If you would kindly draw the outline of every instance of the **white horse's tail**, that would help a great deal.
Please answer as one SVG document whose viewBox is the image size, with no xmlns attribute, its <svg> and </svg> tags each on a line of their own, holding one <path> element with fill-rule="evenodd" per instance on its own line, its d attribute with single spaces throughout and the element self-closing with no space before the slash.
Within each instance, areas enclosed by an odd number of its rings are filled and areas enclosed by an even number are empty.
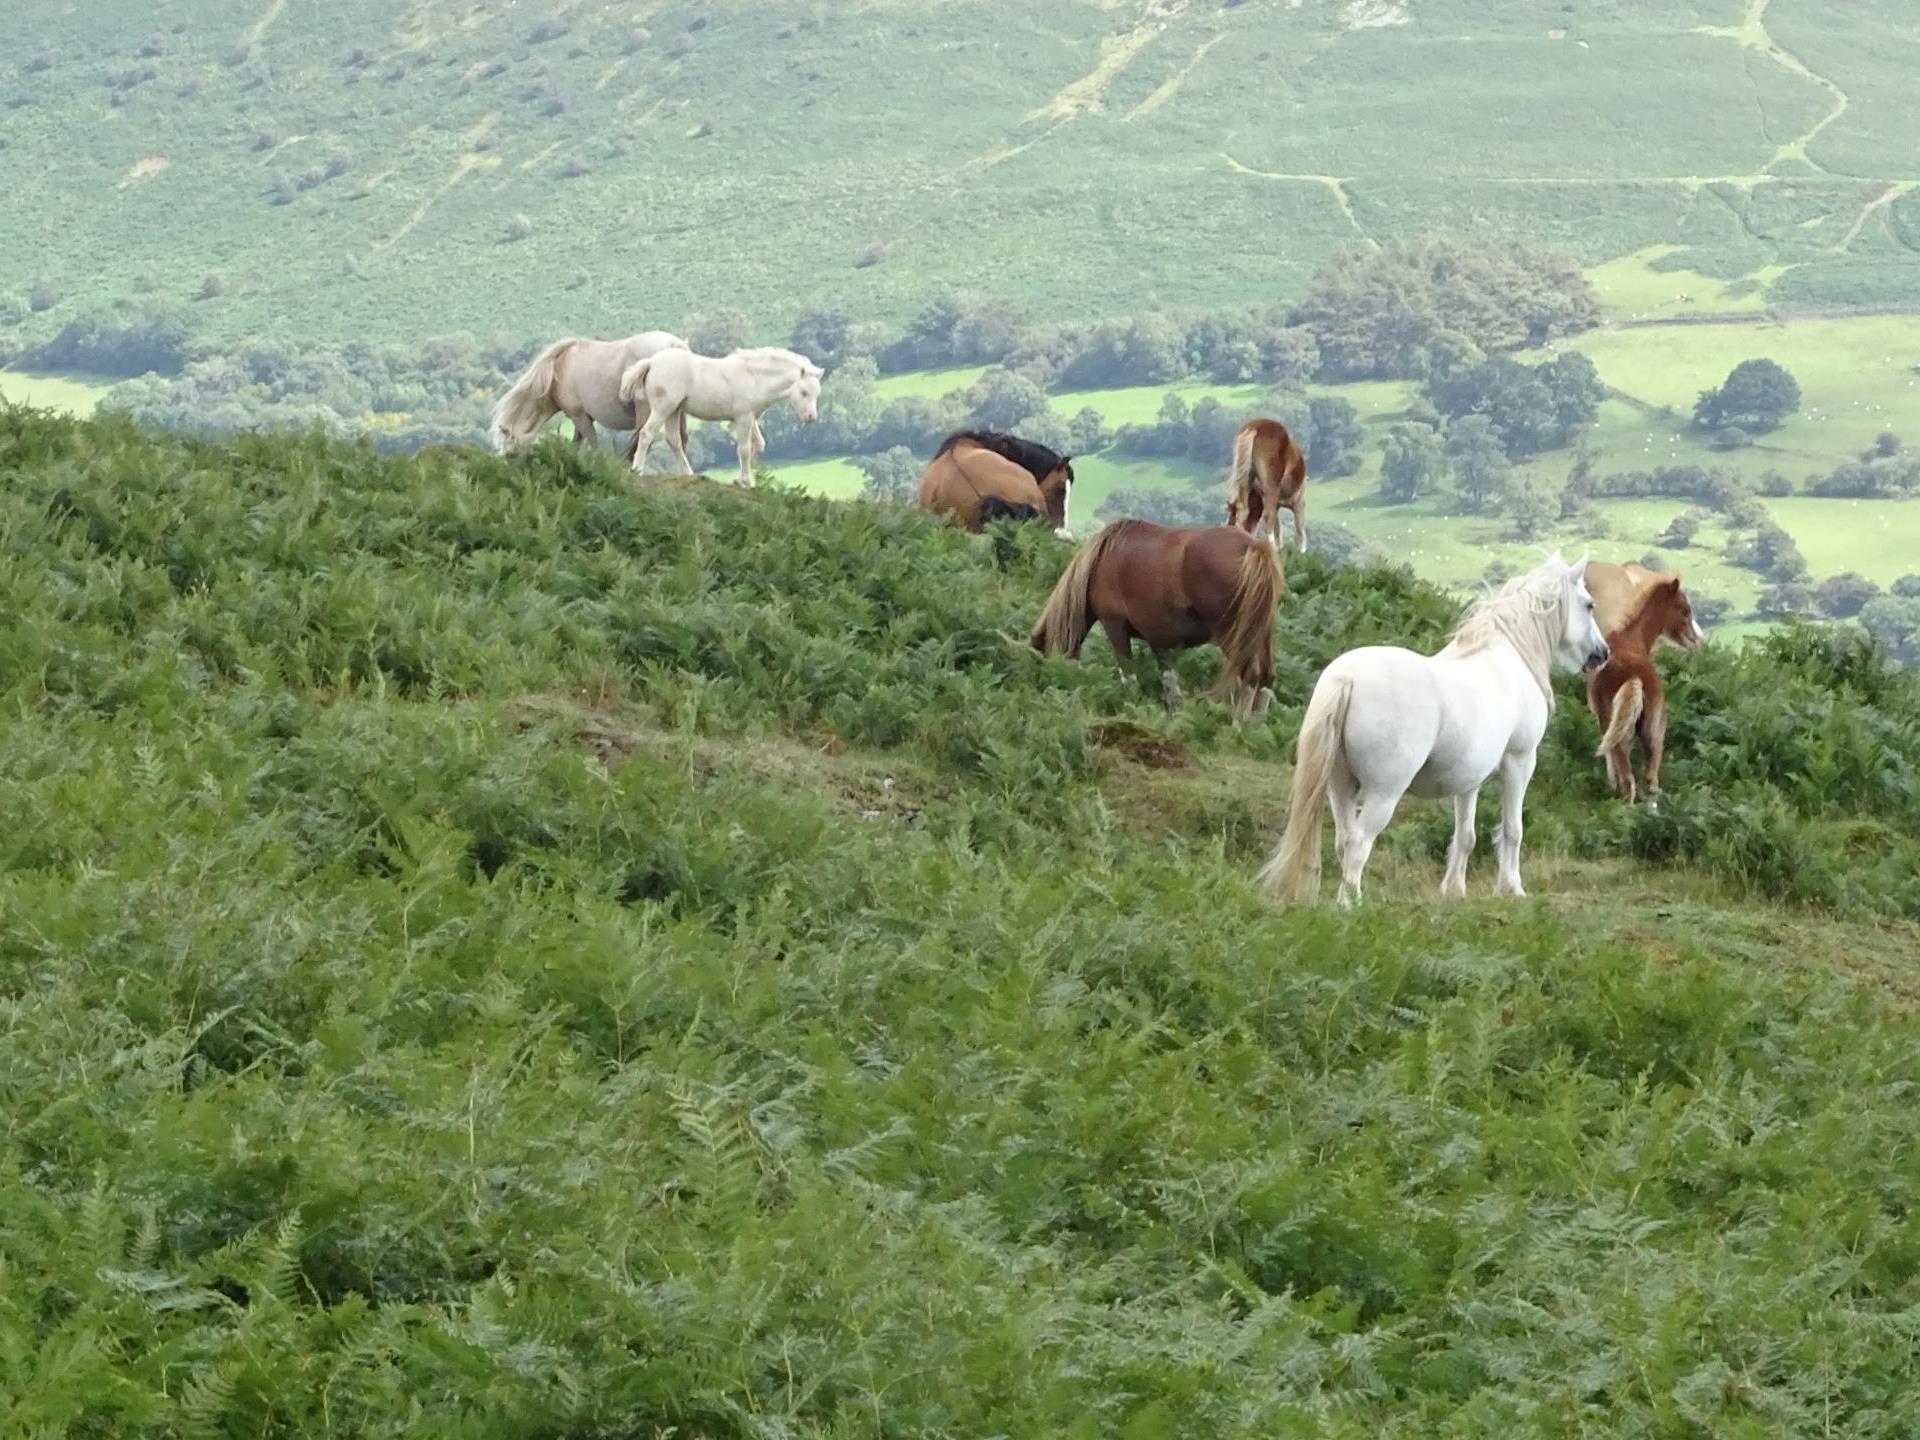
<svg viewBox="0 0 1920 1440">
<path fill-rule="evenodd" d="M 1604 735 L 1596 752 L 1598 758 L 1607 758 L 1610 753 L 1626 757 L 1636 727 L 1643 713 L 1645 700 L 1643 683 L 1636 678 L 1625 682 L 1613 699 L 1611 716 Z"/>
<path fill-rule="evenodd" d="M 631 404 L 644 397 L 644 390 L 651 367 L 656 356 L 650 356 L 638 361 L 626 370 L 621 377 L 618 391 L 620 399 Z"/>
<path fill-rule="evenodd" d="M 496 451 L 504 454 L 526 443 L 557 410 L 552 398 L 556 361 L 563 352 L 578 342 L 573 337 L 556 341 L 539 355 L 496 405 L 491 421 L 491 440 Z"/>
<path fill-rule="evenodd" d="M 1317 898 L 1321 868 L 1322 812 L 1337 765 L 1344 764 L 1344 734 L 1354 683 L 1347 677 L 1336 677 L 1314 688 L 1298 741 L 1287 827 L 1278 847 L 1256 879 L 1269 896 L 1288 904 L 1310 904 Z"/>
</svg>

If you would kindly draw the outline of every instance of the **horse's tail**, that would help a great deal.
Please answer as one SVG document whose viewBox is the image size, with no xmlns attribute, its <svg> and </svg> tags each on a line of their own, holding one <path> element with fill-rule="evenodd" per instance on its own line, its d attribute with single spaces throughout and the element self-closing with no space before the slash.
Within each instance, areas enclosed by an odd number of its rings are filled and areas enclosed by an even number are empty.
<svg viewBox="0 0 1920 1440">
<path fill-rule="evenodd" d="M 494 450 L 503 454 L 526 443 L 532 436 L 557 410 L 552 398 L 557 358 L 577 341 L 567 337 L 552 344 L 534 360 L 496 405 L 491 418 L 490 432 Z"/>
<path fill-rule="evenodd" d="M 1281 560 L 1275 548 L 1254 543 L 1242 553 L 1234 588 L 1223 615 L 1223 629 L 1218 641 L 1224 659 L 1219 689 L 1230 694 L 1236 684 L 1246 691 L 1242 704 L 1250 704 L 1259 691 L 1273 682 L 1272 629 L 1274 609 L 1287 586 Z"/>
<path fill-rule="evenodd" d="M 1247 510 L 1254 481 L 1256 433 L 1251 427 L 1245 427 L 1237 434 L 1232 445 L 1228 483 L 1230 516 L 1236 517 Z"/>
<path fill-rule="evenodd" d="M 1318 895 L 1321 866 L 1322 813 L 1337 766 L 1344 765 L 1344 735 L 1354 682 L 1340 675 L 1317 685 L 1309 703 L 1298 742 L 1286 831 L 1278 847 L 1256 879 L 1269 896 L 1291 904 L 1310 904 Z"/>
<path fill-rule="evenodd" d="M 1605 758 L 1611 753 L 1625 755 L 1631 743 L 1631 738 L 1644 710 L 1645 694 L 1643 682 L 1638 678 L 1631 678 L 1623 684 L 1613 699 L 1611 717 L 1596 753 L 1597 758 Z"/>
<path fill-rule="evenodd" d="M 1087 613 L 1088 594 L 1093 573 L 1110 549 L 1134 528 L 1134 522 L 1120 521 L 1107 526 L 1072 558 L 1053 590 L 1035 625 L 1031 638 L 1032 647 L 1044 653 L 1076 653 L 1091 626 Z"/>
<path fill-rule="evenodd" d="M 623 373 L 620 380 L 618 393 L 621 400 L 630 404 L 634 403 L 637 397 L 641 397 L 654 360 L 658 356 L 650 356 L 636 362 Z"/>
</svg>

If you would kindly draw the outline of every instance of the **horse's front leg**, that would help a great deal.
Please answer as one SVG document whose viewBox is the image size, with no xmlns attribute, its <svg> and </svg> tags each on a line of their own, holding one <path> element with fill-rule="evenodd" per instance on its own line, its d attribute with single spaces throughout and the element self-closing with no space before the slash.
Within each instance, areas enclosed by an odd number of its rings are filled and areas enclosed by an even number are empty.
<svg viewBox="0 0 1920 1440">
<path fill-rule="evenodd" d="M 576 447 L 596 449 L 600 447 L 600 438 L 591 415 L 583 411 L 576 413 L 570 413 L 568 417 L 574 428 Z"/>
<path fill-rule="evenodd" d="M 1502 789 L 1502 820 L 1497 840 L 1498 872 L 1495 887 L 1495 895 L 1523 897 L 1526 893 L 1521 881 L 1519 860 L 1523 831 L 1522 817 L 1525 793 L 1536 764 L 1536 750 L 1529 750 L 1519 754 L 1509 754 L 1501 763 Z"/>
<path fill-rule="evenodd" d="M 1464 898 L 1466 894 L 1466 875 L 1470 855 L 1476 842 L 1475 821 L 1478 792 L 1477 788 L 1455 797 L 1455 825 L 1441 888 L 1442 898 Z"/>
<path fill-rule="evenodd" d="M 737 450 L 740 463 L 739 487 L 751 488 L 753 484 L 752 467 L 756 454 L 755 441 L 758 431 L 757 423 L 752 415 L 735 420 L 735 427 Z"/>
<path fill-rule="evenodd" d="M 1295 523 L 1297 548 L 1304 554 L 1308 547 L 1307 530 L 1305 516 L 1304 494 L 1295 500 L 1291 508 Z"/>
</svg>

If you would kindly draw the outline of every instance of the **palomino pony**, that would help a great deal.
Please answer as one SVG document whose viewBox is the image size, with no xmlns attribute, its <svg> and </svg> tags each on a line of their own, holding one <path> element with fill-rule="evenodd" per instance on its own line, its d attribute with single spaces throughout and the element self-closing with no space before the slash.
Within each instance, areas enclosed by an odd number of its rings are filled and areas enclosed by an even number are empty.
<svg viewBox="0 0 1920 1440">
<path fill-rule="evenodd" d="M 1179 685 L 1166 660 L 1169 652 L 1215 641 L 1223 652 L 1223 669 L 1215 691 L 1231 703 L 1236 723 L 1268 707 L 1273 676 L 1272 639 L 1275 606 L 1286 586 L 1278 550 L 1229 527 L 1170 528 L 1133 518 L 1109 524 L 1070 561 L 1036 623 L 1030 643 L 1043 653 L 1063 652 L 1076 660 L 1094 623 L 1101 624 L 1126 673 L 1135 636 L 1146 642 L 1162 670 L 1163 697 L 1170 709 L 1181 701 Z"/>
<path fill-rule="evenodd" d="M 1322 805 L 1331 807 L 1342 877 L 1337 902 L 1348 907 L 1359 900 L 1369 853 L 1405 793 L 1454 797 L 1454 830 L 1441 895 L 1463 897 L 1479 790 L 1497 768 L 1504 784 L 1495 894 L 1524 895 L 1519 866 L 1524 796 L 1553 704 L 1549 670 L 1556 660 L 1572 670 L 1602 664 L 1609 657 L 1584 580 L 1586 559 L 1569 566 L 1557 554 L 1477 604 L 1460 623 L 1447 646 L 1430 658 L 1399 647 L 1369 646 L 1345 652 L 1321 672 L 1300 731 L 1286 834 L 1258 879 L 1271 896 L 1308 904 L 1318 895 Z"/>
<path fill-rule="evenodd" d="M 687 350 L 687 341 L 666 331 L 649 331 L 616 341 L 570 338 L 559 340 L 542 352 L 499 401 L 492 415 L 491 432 L 494 448 L 503 455 L 524 447 L 555 414 L 565 413 L 575 428 L 576 445 L 597 446 L 600 440 L 594 425 L 637 432 L 647 417 L 643 409 L 639 415 L 620 387 L 623 374 L 634 364 L 668 349 Z M 684 446 L 685 422 L 681 420 L 681 438 Z"/>
<path fill-rule="evenodd" d="M 724 358 L 703 357 L 688 350 L 664 350 L 631 366 L 619 382 L 619 395 L 638 407 L 643 399 L 651 414 L 638 433 L 632 460 L 633 472 L 642 474 L 659 430 L 676 416 L 681 421 L 680 439 L 668 438 L 685 474 L 694 473 L 685 451 L 684 425 L 687 415 L 707 421 L 732 421 L 740 463 L 739 486 L 752 488 L 752 465 L 766 446 L 757 418 L 784 397 L 804 424 L 816 421 L 823 369 L 801 354 L 776 347 L 737 349 Z"/>
<path fill-rule="evenodd" d="M 1605 665 L 1588 676 L 1588 702 L 1605 733 L 1596 754 L 1606 761 L 1614 789 L 1631 805 L 1638 795 L 1630 756 L 1636 734 L 1646 749 L 1646 785 L 1650 807 L 1656 805 L 1667 720 L 1663 686 L 1650 654 L 1663 637 L 1691 650 L 1705 640 L 1677 574 L 1657 577 L 1639 593 L 1638 602 L 1621 626 L 1606 636 L 1611 653 Z"/>
<path fill-rule="evenodd" d="M 1304 517 L 1306 478 L 1306 466 L 1303 452 L 1284 426 L 1271 419 L 1248 420 L 1238 431 L 1233 442 L 1229 476 L 1228 525 L 1242 527 L 1248 534 L 1256 534 L 1263 519 L 1269 528 L 1270 543 L 1277 548 L 1279 541 L 1278 511 L 1284 507 L 1293 513 L 1298 548 L 1303 552 L 1307 549 L 1307 532 Z"/>
<path fill-rule="evenodd" d="M 1069 539 L 1070 490 L 1074 479 L 1070 458 L 1036 442 L 1001 432 L 961 431 L 946 437 L 920 479 L 915 498 L 919 508 L 949 516 L 953 523 L 977 534 L 988 521 L 1001 518 L 1051 521 L 1059 538 Z"/>
</svg>

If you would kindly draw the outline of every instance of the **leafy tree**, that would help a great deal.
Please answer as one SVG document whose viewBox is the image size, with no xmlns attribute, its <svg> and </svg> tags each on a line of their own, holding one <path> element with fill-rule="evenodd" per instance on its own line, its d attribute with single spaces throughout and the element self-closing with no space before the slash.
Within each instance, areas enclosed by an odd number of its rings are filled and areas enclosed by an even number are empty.
<svg viewBox="0 0 1920 1440">
<path fill-rule="evenodd" d="M 1801 580 L 1785 580 L 1762 592 L 1757 605 L 1756 614 L 1766 620 L 1813 613 L 1816 603 L 1813 589 Z"/>
<path fill-rule="evenodd" d="M 846 312 L 832 307 L 814 306 L 803 310 L 796 319 L 789 342 L 791 347 L 826 368 L 835 369 L 856 354 L 865 353 L 857 325 Z"/>
<path fill-rule="evenodd" d="M 1344 477 L 1356 473 L 1362 464 L 1363 429 L 1357 409 L 1343 397 L 1315 396 L 1309 401 L 1309 435 L 1303 442 L 1310 476 L 1316 479 Z"/>
<path fill-rule="evenodd" d="M 1862 608 L 1857 617 L 1859 623 L 1892 660 L 1905 667 L 1920 667 L 1920 584 L 1916 584 L 1910 593 L 1903 594 L 1897 582 L 1892 593 L 1874 598 Z M 1903 577 L 1908 580 L 1920 580 L 1920 577 Z"/>
<path fill-rule="evenodd" d="M 1323 268 L 1291 319 L 1312 329 L 1319 352 L 1321 379 L 1405 378 L 1433 372 L 1474 350 L 1489 354 L 1538 344 L 1591 327 L 1599 316 L 1596 297 L 1577 260 L 1520 247 L 1473 245 L 1447 240 L 1432 240 L 1344 254 Z"/>
<path fill-rule="evenodd" d="M 1769 469 L 1761 476 L 1757 486 L 1758 494 L 1769 497 L 1779 497 L 1790 496 L 1793 492 L 1792 482 L 1786 475 L 1777 469 Z"/>
<path fill-rule="evenodd" d="M 1545 481 L 1535 476 L 1516 476 L 1508 491 L 1508 512 L 1514 523 L 1514 537 L 1522 542 L 1538 538 L 1558 516 L 1557 498 Z"/>
<path fill-rule="evenodd" d="M 1446 442 L 1446 451 L 1455 483 L 1470 510 L 1478 514 L 1505 494 L 1512 476 L 1512 467 L 1494 423 L 1485 415 L 1466 415 L 1450 426 Z"/>
<path fill-rule="evenodd" d="M 1920 599 L 1920 573 L 1909 573 L 1894 581 L 1890 588 L 1890 593 L 1894 596 L 1907 599 Z"/>
<path fill-rule="evenodd" d="M 1684 549 L 1689 547 L 1709 512 L 1697 506 L 1690 508 L 1674 518 L 1655 541 L 1658 546 L 1675 549 Z"/>
<path fill-rule="evenodd" d="M 867 475 L 862 494 L 865 498 L 894 501 L 909 501 L 913 498 L 924 466 L 907 447 L 895 445 L 877 454 L 858 457 L 853 463 Z"/>
<path fill-rule="evenodd" d="M 1485 416 L 1493 425 L 1509 458 L 1518 459 L 1566 445 L 1596 418 L 1603 390 L 1587 357 L 1569 354 L 1545 365 L 1527 366 L 1501 355 L 1428 383 L 1427 394 L 1437 410 L 1452 420 L 1471 415 Z"/>
<path fill-rule="evenodd" d="M 1695 424 L 1704 429 L 1719 430 L 1732 425 L 1758 434 L 1775 429 L 1801 407 L 1801 389 L 1790 373 L 1771 359 L 1752 359 L 1737 364 L 1720 387 L 1701 393 L 1694 410 Z"/>
<path fill-rule="evenodd" d="M 1395 503 L 1408 503 L 1432 491 L 1444 482 L 1449 472 L 1449 462 L 1446 450 L 1436 433 L 1427 427 L 1403 422 L 1392 429 L 1384 442 L 1381 494 Z"/>
<path fill-rule="evenodd" d="M 697 317 L 688 323 L 687 338 L 689 345 L 696 353 L 712 356 L 724 356 L 735 350 L 749 345 L 751 332 L 748 317 L 736 310 L 725 310 Z"/>
<path fill-rule="evenodd" d="M 1102 414 L 1091 407 L 1083 406 L 1068 423 L 1069 435 L 1069 453 L 1073 455 L 1083 455 L 1092 453 L 1104 447 L 1107 438 Z"/>
<path fill-rule="evenodd" d="M 1881 593 L 1879 586 L 1855 572 L 1845 572 L 1822 581 L 1815 589 L 1814 598 L 1821 613 L 1832 619 L 1849 619 L 1859 614 L 1864 607 Z"/>
<path fill-rule="evenodd" d="M 967 393 L 968 412 L 967 423 L 971 427 L 1002 431 L 1016 431 L 1029 417 L 1050 410 L 1046 394 L 1037 384 L 1006 369 L 997 367 L 986 371 Z"/>
</svg>

